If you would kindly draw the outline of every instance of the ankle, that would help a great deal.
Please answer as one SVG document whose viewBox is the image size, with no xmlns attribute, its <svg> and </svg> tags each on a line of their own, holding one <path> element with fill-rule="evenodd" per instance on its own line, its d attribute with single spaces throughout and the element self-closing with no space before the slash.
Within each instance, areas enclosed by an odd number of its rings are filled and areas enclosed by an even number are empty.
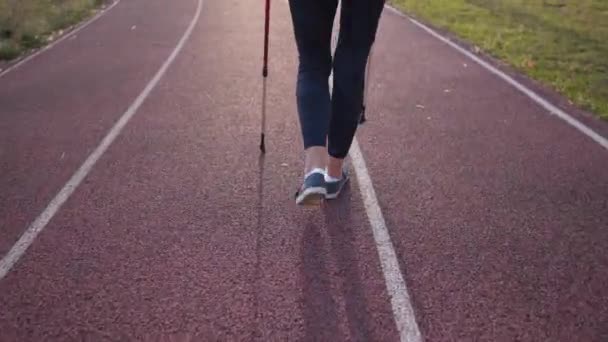
<svg viewBox="0 0 608 342">
<path fill-rule="evenodd" d="M 325 170 L 327 163 L 327 154 L 325 146 L 314 146 L 306 149 L 305 152 L 305 158 L 304 173 L 308 174 L 313 171 Z"/>
<path fill-rule="evenodd" d="M 340 179 L 341 179 L 343 170 L 343 166 L 344 160 L 342 159 L 335 158 L 331 156 L 329 156 L 328 161 L 326 172 L 329 177 L 329 178 Z"/>
</svg>

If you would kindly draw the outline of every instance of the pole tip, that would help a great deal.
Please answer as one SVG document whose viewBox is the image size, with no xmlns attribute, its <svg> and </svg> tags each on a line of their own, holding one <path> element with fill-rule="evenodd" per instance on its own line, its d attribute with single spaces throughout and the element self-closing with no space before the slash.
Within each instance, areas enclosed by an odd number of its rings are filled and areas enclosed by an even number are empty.
<svg viewBox="0 0 608 342">
<path fill-rule="evenodd" d="M 265 153 L 266 152 L 265 145 L 265 137 L 263 133 L 261 134 L 260 149 L 262 153 Z"/>
<path fill-rule="evenodd" d="M 365 106 L 362 106 L 361 116 L 360 117 L 359 124 L 362 124 L 366 122 L 366 118 L 365 114 L 366 108 Z"/>
</svg>

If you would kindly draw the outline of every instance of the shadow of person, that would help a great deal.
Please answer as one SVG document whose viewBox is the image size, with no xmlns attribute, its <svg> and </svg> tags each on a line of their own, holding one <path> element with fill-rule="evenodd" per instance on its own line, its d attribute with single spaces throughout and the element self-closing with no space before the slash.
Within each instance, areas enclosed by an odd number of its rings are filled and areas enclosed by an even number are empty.
<svg viewBox="0 0 608 342">
<path fill-rule="evenodd" d="M 339 199 L 328 202 L 324 209 L 325 222 L 328 232 L 333 257 L 342 279 L 342 292 L 351 340 L 358 341 L 367 341 L 371 339 L 370 329 L 368 325 L 369 311 L 366 302 L 359 270 L 359 255 L 357 251 L 353 229 L 361 224 L 353 224 L 354 217 L 351 212 L 353 198 L 352 193 L 352 188 L 350 184 L 343 189 Z M 357 218 L 366 219 L 365 212 L 356 216 Z"/>
<path fill-rule="evenodd" d="M 349 332 L 349 340 L 360 341 L 369 341 L 371 336 L 368 324 L 369 313 L 362 288 L 361 276 L 358 269 L 358 255 L 355 249 L 351 211 L 351 189 L 348 185 L 343 191 L 339 199 L 327 203 L 323 207 L 322 212 L 323 222 L 316 223 L 317 215 L 309 215 L 305 224 L 301 252 L 301 271 L 303 283 L 303 309 L 306 341 L 338 341 L 345 340 L 346 336 L 341 335 L 335 294 L 335 289 L 341 289 Z M 334 263 L 337 271 L 330 274 L 327 267 L 330 261 Z M 326 227 L 329 240 L 323 238 L 322 224 Z M 334 293 L 332 297 L 332 286 Z"/>
<path fill-rule="evenodd" d="M 302 260 L 301 267 L 301 272 L 303 284 L 303 312 L 305 328 L 305 341 L 340 341 L 337 317 L 336 303 L 331 293 L 331 282 L 332 280 L 327 267 L 327 253 L 319 225 L 314 222 L 315 218 L 310 216 L 304 227 L 304 232 L 302 241 L 301 256 Z"/>
</svg>

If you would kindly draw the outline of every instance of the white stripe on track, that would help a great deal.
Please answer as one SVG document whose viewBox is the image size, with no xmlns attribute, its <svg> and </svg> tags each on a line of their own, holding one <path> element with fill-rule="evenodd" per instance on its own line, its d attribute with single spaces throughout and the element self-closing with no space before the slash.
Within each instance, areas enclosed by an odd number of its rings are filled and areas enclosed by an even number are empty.
<svg viewBox="0 0 608 342">
<path fill-rule="evenodd" d="M 24 254 L 28 248 L 33 242 L 37 236 L 46 226 L 83 180 L 90 172 L 98 160 L 106 151 L 134 115 L 145 100 L 158 83 L 181 50 L 187 40 L 191 34 L 195 25 L 198 21 L 203 5 L 203 0 L 198 0 L 196 12 L 187 29 L 170 55 L 147 85 L 126 111 L 114 125 L 100 143 L 47 206 L 44 210 L 27 229 L 4 257 L 0 261 L 0 280 L 3 279 Z"/>
<path fill-rule="evenodd" d="M 382 271 L 394 318 L 401 342 L 419 342 L 423 340 L 415 315 L 408 291 L 395 250 L 378 201 L 374 187 L 356 136 L 349 152 L 367 215 L 372 231 L 376 248 L 378 253 Z M 330 92 L 333 87 L 333 70 L 329 78 Z M 339 15 L 337 13 L 334 26 L 339 30 Z M 333 33 L 331 45 L 335 47 L 337 36 Z"/>
<path fill-rule="evenodd" d="M 419 342 L 423 340 L 415 318 L 415 315 L 405 281 L 400 269 L 400 265 L 397 258 L 377 197 L 362 154 L 357 139 L 355 138 L 349 152 L 356 175 L 361 194 L 369 221 L 371 226 L 383 273 L 389 296 L 396 325 L 400 335 L 400 341 L 405 342 Z"/>
<path fill-rule="evenodd" d="M 550 113 L 555 115 L 578 130 L 585 135 L 590 138 L 601 146 L 608 150 L 608 139 L 602 136 L 575 118 L 535 92 L 498 69 L 462 47 L 448 39 L 422 23 L 410 17 L 391 6 L 385 5 L 388 10 L 399 16 L 409 20 L 415 25 L 439 40 L 447 44 L 472 60 L 490 72 L 494 74 L 527 96 Z"/>
</svg>

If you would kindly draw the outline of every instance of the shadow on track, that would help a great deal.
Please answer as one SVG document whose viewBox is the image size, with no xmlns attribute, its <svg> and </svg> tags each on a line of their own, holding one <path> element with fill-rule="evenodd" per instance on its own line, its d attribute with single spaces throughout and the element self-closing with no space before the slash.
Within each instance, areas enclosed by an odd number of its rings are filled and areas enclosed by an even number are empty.
<svg viewBox="0 0 608 342">
<path fill-rule="evenodd" d="M 255 254 L 256 252 L 254 287 L 256 290 L 254 295 L 255 321 L 255 326 L 253 331 L 251 340 L 259 340 L 262 338 L 262 334 L 260 330 L 261 315 L 259 303 L 259 286 L 260 280 L 262 276 L 260 264 L 261 262 L 261 242 L 263 234 L 263 227 L 262 223 L 263 219 L 263 201 L 265 154 L 261 153 L 258 159 L 258 166 L 259 170 L 258 177 L 258 185 L 257 192 L 258 190 L 257 211 L 257 225 L 256 245 Z"/>
<path fill-rule="evenodd" d="M 302 264 L 301 269 L 303 284 L 303 310 L 305 325 L 306 340 L 327 340 L 335 341 L 346 339 L 340 332 L 338 317 L 338 304 L 336 300 L 343 301 L 349 333 L 349 340 L 362 341 L 368 341 L 371 337 L 369 322 L 370 315 L 367 307 L 360 274 L 358 255 L 354 242 L 353 228 L 351 210 L 352 201 L 351 186 L 347 186 L 338 200 L 328 202 L 322 209 L 322 216 L 328 232 L 322 232 L 315 220 L 315 215 L 310 215 L 308 221 L 304 226 L 304 232 L 301 251 Z M 336 271 L 329 274 L 328 262 L 334 264 Z M 340 291 L 340 297 L 336 298 L 336 290 Z M 325 234 L 329 241 L 323 239 Z"/>
</svg>

